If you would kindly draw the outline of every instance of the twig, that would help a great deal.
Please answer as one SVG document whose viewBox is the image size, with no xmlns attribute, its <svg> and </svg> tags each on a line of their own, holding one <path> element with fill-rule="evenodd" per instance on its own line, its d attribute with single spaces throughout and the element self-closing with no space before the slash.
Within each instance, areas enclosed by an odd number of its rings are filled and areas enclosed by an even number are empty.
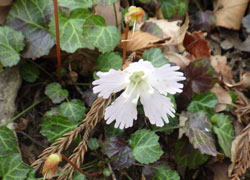
<svg viewBox="0 0 250 180">
<path fill-rule="evenodd" d="M 75 129 L 71 131 L 66 133 L 62 138 L 60 138 L 54 142 L 51 146 L 44 150 L 43 152 L 36 161 L 32 163 L 32 168 L 33 166 L 36 170 L 39 169 L 49 155 L 53 153 L 60 153 L 68 148 L 71 143 L 84 129 L 86 130 L 84 133 L 82 142 L 78 145 L 74 152 L 70 157 L 69 159 L 79 168 L 81 164 L 83 161 L 85 153 L 87 150 L 87 142 L 90 135 L 90 134 L 98 122 L 101 121 L 105 107 L 110 103 L 110 99 L 104 99 L 100 97 L 95 100 L 90 110 L 87 114 L 85 119 L 84 119 L 82 124 L 80 125 Z M 66 164 L 66 165 L 63 170 L 69 170 L 69 174 L 63 175 L 62 174 L 60 178 L 65 177 L 64 179 L 69 179 L 66 177 L 72 176 L 75 169 L 70 164 Z"/>
<path fill-rule="evenodd" d="M 113 3 L 113 7 L 115 16 L 116 27 L 118 28 L 118 18 L 116 8 L 116 3 Z"/>
<path fill-rule="evenodd" d="M 74 150 L 72 155 L 68 158 L 79 167 L 84 160 L 84 156 L 87 151 L 87 143 L 91 133 L 99 121 L 100 122 L 102 119 L 105 107 L 110 103 L 110 99 L 104 100 L 106 99 L 100 98 L 98 98 L 94 103 L 85 120 L 84 120 L 87 125 L 86 131 L 84 132 L 82 140 L 79 144 Z M 74 171 L 74 167 L 73 167 L 68 164 L 66 164 L 62 171 L 69 172 L 69 174 L 63 174 L 57 179 L 60 180 L 68 179 L 72 178 Z M 100 173 L 98 172 L 94 174 L 97 175 Z"/>
<path fill-rule="evenodd" d="M 61 74 L 62 64 L 61 59 L 60 42 L 60 36 L 59 23 L 58 10 L 59 12 L 58 7 L 58 0 L 53 0 L 54 6 L 54 15 L 55 21 L 56 37 L 56 47 L 57 63 L 57 77 L 60 82 L 61 80 Z"/>
</svg>

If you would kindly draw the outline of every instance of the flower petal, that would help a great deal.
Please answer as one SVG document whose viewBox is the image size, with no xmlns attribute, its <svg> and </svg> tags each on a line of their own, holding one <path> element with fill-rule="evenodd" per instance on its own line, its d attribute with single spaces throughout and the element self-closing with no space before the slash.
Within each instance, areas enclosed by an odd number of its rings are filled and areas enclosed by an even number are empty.
<svg viewBox="0 0 250 180">
<path fill-rule="evenodd" d="M 136 62 L 129 64 L 129 66 L 123 71 L 125 71 L 132 74 L 132 73 L 140 71 L 142 71 L 146 73 L 151 73 L 154 69 L 154 67 L 151 62 L 147 61 L 143 61 L 145 60 L 141 59 L 137 62 Z"/>
<path fill-rule="evenodd" d="M 177 66 L 170 66 L 170 64 L 166 64 L 161 67 L 157 68 L 155 68 L 155 70 L 151 75 L 149 78 L 151 85 L 161 93 L 166 95 L 168 93 L 173 94 L 180 93 L 182 92 L 183 84 L 177 82 L 180 81 L 185 80 L 185 77 L 184 77 L 182 72 L 178 72 L 179 67 Z"/>
<path fill-rule="evenodd" d="M 101 78 L 97 80 L 95 80 L 92 84 L 96 86 L 93 88 L 93 92 L 95 93 L 99 93 L 98 97 L 99 96 L 100 96 L 106 99 L 107 98 L 113 93 L 119 92 L 120 91 L 125 88 L 127 79 L 128 79 L 128 75 L 122 71 L 118 70 L 114 70 L 112 69 L 108 72 L 98 72 L 97 75 L 98 76 Z"/>
<path fill-rule="evenodd" d="M 111 105 L 106 108 L 105 112 L 104 119 L 107 120 L 107 124 L 109 124 L 116 120 L 115 127 L 118 128 L 118 127 L 121 129 L 125 128 L 132 127 L 133 123 L 134 122 L 132 121 L 137 119 L 137 111 L 136 106 L 137 108 L 137 102 L 135 103 L 132 102 L 131 99 L 126 98 L 122 93 Z"/>
<path fill-rule="evenodd" d="M 160 127 L 164 125 L 164 120 L 167 124 L 169 122 L 167 114 L 168 115 L 170 115 L 172 117 L 176 116 L 174 114 L 175 110 L 174 107 L 175 106 L 171 103 L 170 98 L 160 94 L 159 92 L 155 91 L 152 93 L 148 93 L 146 92 L 141 94 L 140 99 L 141 102 L 143 106 L 145 114 L 145 116 L 149 118 L 150 123 Z"/>
</svg>

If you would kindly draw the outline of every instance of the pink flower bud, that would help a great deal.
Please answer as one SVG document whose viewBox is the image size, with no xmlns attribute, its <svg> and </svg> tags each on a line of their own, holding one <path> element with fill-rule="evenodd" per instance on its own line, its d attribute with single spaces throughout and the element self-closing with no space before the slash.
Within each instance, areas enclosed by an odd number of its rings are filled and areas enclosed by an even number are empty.
<svg viewBox="0 0 250 180">
<path fill-rule="evenodd" d="M 138 23 L 142 22 L 143 19 L 145 14 L 144 10 L 142 8 L 133 6 L 131 6 L 128 8 L 128 12 L 125 15 L 125 22 L 128 23 Z"/>
<path fill-rule="evenodd" d="M 56 171 L 58 165 L 62 160 L 62 158 L 60 154 L 52 154 L 49 156 L 48 157 L 45 162 L 42 170 L 42 174 L 44 175 L 45 179 L 52 179 Z"/>
</svg>

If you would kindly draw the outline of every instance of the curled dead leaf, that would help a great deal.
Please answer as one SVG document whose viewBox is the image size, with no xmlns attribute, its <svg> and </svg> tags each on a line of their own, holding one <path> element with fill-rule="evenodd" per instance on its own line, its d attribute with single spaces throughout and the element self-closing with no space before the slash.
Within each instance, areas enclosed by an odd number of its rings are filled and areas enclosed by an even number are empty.
<svg viewBox="0 0 250 180">
<path fill-rule="evenodd" d="M 218 102 L 218 103 L 215 108 L 215 111 L 218 112 L 224 111 L 227 107 L 227 105 L 231 105 L 232 103 L 232 99 L 231 97 L 225 89 L 221 87 L 217 82 L 211 90 L 211 92 L 212 92 L 217 96 Z"/>
<path fill-rule="evenodd" d="M 216 25 L 231 29 L 239 30 L 240 29 L 242 17 L 244 16 L 246 9 L 248 5 L 249 0 L 218 0 L 214 2 L 214 7 L 216 19 Z"/>
<path fill-rule="evenodd" d="M 168 51 L 170 52 L 166 52 L 165 55 L 167 59 L 171 62 L 176 64 L 177 65 L 181 67 L 185 67 L 189 65 L 190 61 L 187 57 L 184 56 L 186 55 L 178 54 L 179 53 Z"/>
<path fill-rule="evenodd" d="M 231 159 L 232 163 L 229 169 L 229 174 L 231 179 L 236 180 L 240 179 L 239 177 L 245 173 L 246 171 L 250 166 L 250 124 L 248 124 L 248 125 L 242 132 L 242 133 L 235 138 L 232 144 L 232 146 L 231 150 L 232 154 Z"/>
<path fill-rule="evenodd" d="M 190 33 L 186 33 L 183 43 L 184 46 L 187 51 L 192 55 L 193 55 L 194 59 L 209 59 L 211 55 L 210 52 L 210 47 L 208 42 L 205 38 L 203 33 L 201 32 L 193 32 L 192 34 Z"/>
<path fill-rule="evenodd" d="M 220 74 L 222 77 L 224 82 L 228 82 L 229 83 L 231 82 L 233 77 L 231 68 L 227 65 L 227 60 L 226 56 L 215 55 L 217 56 L 212 56 L 211 59 L 211 64 L 213 68 L 214 68 L 216 72 Z"/>
<path fill-rule="evenodd" d="M 247 89 L 250 89 L 250 72 L 247 72 L 243 74 L 241 78 L 241 82 L 240 82 L 243 87 Z"/>
<path fill-rule="evenodd" d="M 128 35 L 127 46 L 127 51 L 135 51 L 141 49 L 153 47 L 155 45 L 152 43 L 155 43 L 161 40 L 162 39 L 155 36 L 145 32 L 140 31 L 136 31 L 134 32 L 130 31 Z M 125 36 L 125 35 L 123 33 L 122 38 L 123 40 Z"/>
</svg>

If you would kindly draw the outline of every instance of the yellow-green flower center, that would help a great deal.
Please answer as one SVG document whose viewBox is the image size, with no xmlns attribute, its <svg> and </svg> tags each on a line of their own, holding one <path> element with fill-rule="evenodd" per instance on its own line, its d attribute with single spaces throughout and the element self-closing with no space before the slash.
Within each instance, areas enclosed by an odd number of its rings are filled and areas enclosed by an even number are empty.
<svg viewBox="0 0 250 180">
<path fill-rule="evenodd" d="M 130 80 L 132 84 L 136 85 L 140 84 L 143 80 L 144 72 L 142 71 L 137 71 L 139 72 L 135 72 L 130 76 Z"/>
</svg>

